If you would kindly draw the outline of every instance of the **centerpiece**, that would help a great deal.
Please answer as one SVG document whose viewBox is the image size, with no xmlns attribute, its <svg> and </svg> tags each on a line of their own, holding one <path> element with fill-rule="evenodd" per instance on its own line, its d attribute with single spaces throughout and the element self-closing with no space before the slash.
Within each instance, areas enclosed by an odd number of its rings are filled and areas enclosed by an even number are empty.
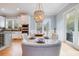
<svg viewBox="0 0 79 59">
<path fill-rule="evenodd" d="M 45 43 L 45 42 L 44 38 L 39 38 L 35 41 L 38 43 Z"/>
</svg>

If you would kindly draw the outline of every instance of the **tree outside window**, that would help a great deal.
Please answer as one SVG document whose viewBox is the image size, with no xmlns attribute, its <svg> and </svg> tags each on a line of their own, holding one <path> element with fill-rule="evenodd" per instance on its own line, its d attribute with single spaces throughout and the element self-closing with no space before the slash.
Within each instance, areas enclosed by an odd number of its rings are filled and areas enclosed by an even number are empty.
<svg viewBox="0 0 79 59">
<path fill-rule="evenodd" d="M 39 22 L 37 24 L 36 22 L 36 27 L 37 33 L 42 33 L 42 24 L 43 23 Z"/>
<path fill-rule="evenodd" d="M 68 14 L 67 17 L 67 31 L 74 31 L 74 22 L 75 16 L 72 14 Z"/>
</svg>

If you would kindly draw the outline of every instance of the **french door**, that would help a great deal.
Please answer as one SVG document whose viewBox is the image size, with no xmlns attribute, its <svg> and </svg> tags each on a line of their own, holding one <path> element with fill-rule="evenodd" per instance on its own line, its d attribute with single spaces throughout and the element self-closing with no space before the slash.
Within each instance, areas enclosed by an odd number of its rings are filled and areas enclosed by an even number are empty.
<svg viewBox="0 0 79 59">
<path fill-rule="evenodd" d="M 79 9 L 77 8 L 72 9 L 71 11 L 66 14 L 66 41 L 70 43 L 74 46 L 78 48 L 79 50 Z"/>
</svg>

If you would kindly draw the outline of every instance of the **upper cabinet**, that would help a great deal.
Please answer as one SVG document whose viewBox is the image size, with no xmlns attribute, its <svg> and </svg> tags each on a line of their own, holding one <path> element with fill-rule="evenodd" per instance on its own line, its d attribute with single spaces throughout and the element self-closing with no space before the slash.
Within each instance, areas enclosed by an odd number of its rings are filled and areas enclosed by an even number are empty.
<svg viewBox="0 0 79 59">
<path fill-rule="evenodd" d="M 26 14 L 21 14 L 20 16 L 21 24 L 29 24 L 29 22 L 30 16 Z"/>
<path fill-rule="evenodd" d="M 6 17 L 6 29 L 19 29 L 21 27 L 20 22 L 21 22 L 18 17 Z"/>
<path fill-rule="evenodd" d="M 30 19 L 30 16 L 25 14 L 21 14 L 20 16 L 12 17 L 9 16 L 7 17 L 0 16 L 0 28 L 12 29 L 16 29 L 14 30 L 21 28 L 22 26 L 22 24 L 31 24 L 29 23 Z"/>
<path fill-rule="evenodd" d="M 0 17 L 0 28 L 4 28 L 5 26 L 5 17 L 1 16 Z"/>
</svg>

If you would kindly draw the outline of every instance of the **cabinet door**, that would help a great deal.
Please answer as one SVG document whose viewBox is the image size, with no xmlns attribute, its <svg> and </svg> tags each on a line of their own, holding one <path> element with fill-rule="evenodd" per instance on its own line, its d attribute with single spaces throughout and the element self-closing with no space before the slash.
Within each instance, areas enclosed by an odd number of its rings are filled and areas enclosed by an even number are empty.
<svg viewBox="0 0 79 59">
<path fill-rule="evenodd" d="M 20 31 L 16 32 L 18 31 L 13 31 L 12 34 L 12 38 L 21 38 L 21 32 Z"/>
<path fill-rule="evenodd" d="M 14 22 L 14 29 L 18 29 L 19 27 L 19 20 L 15 19 Z"/>
<path fill-rule="evenodd" d="M 0 33 L 0 47 L 4 46 L 4 34 L 2 33 Z"/>
<path fill-rule="evenodd" d="M 11 44 L 12 39 L 12 35 L 11 32 L 4 32 L 4 44 L 7 45 Z"/>
<path fill-rule="evenodd" d="M 5 18 L 1 16 L 0 17 L 0 28 L 6 27 L 5 26 Z"/>
<path fill-rule="evenodd" d="M 12 28 L 13 22 L 11 21 L 14 21 L 10 19 L 6 19 L 6 28 L 8 29 L 12 29 L 13 27 Z"/>
</svg>

